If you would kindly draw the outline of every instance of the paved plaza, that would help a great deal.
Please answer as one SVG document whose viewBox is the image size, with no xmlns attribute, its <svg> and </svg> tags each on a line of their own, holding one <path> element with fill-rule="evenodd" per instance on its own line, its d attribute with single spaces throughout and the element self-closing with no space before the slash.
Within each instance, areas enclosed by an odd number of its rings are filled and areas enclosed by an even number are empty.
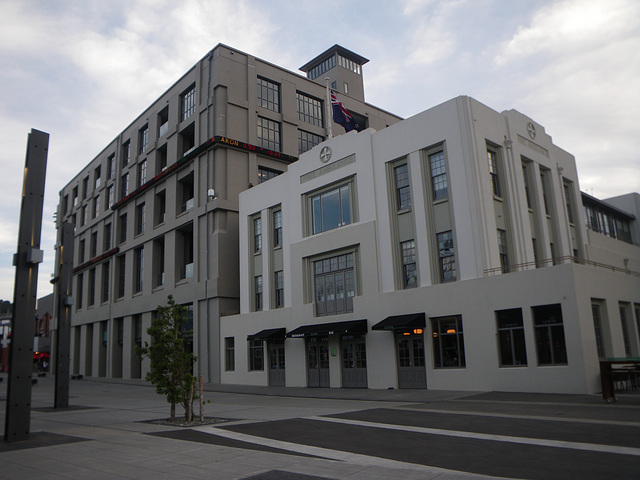
<svg viewBox="0 0 640 480">
<path fill-rule="evenodd" d="M 170 406 L 144 382 L 89 379 L 71 380 L 69 409 L 53 409 L 54 379 L 42 376 L 32 390 L 31 436 L 27 442 L 0 443 L 0 479 L 213 479 L 290 480 L 336 479 L 364 480 L 393 479 L 436 479 L 440 480 L 485 478 L 560 479 L 640 478 L 640 396 L 634 393 L 619 395 L 617 403 L 608 404 L 598 395 L 558 395 L 414 390 L 318 389 L 273 387 L 209 386 L 205 387 L 205 416 L 215 418 L 217 423 L 196 427 L 171 426 L 154 421 L 168 418 Z M 7 377 L 0 373 L 0 424 L 4 430 Z"/>
</svg>

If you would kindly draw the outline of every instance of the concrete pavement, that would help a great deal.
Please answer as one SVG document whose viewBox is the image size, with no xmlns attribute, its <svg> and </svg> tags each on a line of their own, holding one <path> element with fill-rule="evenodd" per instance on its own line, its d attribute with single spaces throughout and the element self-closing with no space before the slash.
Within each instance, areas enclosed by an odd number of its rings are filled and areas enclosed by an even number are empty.
<svg viewBox="0 0 640 480">
<path fill-rule="evenodd" d="M 472 413 L 475 418 L 512 418 L 576 424 L 628 427 L 640 430 L 640 396 L 621 396 L 617 405 L 606 405 L 599 396 L 547 395 L 411 390 L 366 390 L 223 386 L 207 386 L 205 390 L 205 415 L 222 420 L 219 424 L 188 429 L 151 423 L 149 421 L 168 418 L 169 406 L 154 388 L 138 381 L 120 381 L 88 379 L 70 381 L 70 409 L 53 410 L 53 378 L 39 378 L 32 391 L 31 437 L 28 442 L 0 443 L 0 479 L 74 479 L 78 478 L 199 479 L 354 479 L 454 479 L 491 477 L 395 459 L 383 452 L 334 447 L 331 441 L 321 447 L 312 443 L 291 441 L 294 435 L 281 439 L 267 433 L 283 426 L 308 425 L 310 429 L 329 428 L 333 423 L 312 421 L 321 417 L 331 417 L 333 422 L 357 421 L 361 411 L 383 412 L 374 418 L 395 417 L 400 411 L 428 412 L 430 417 L 439 412 L 455 419 Z M 3 429 L 6 404 L 6 373 L 0 386 L 0 423 Z M 640 459 L 640 449 L 633 445 L 621 459 Z M 524 472 L 509 478 L 532 478 Z M 614 443 L 606 447 L 623 451 L 623 447 Z M 465 428 L 471 423 L 460 421 L 456 428 Z M 254 430 L 260 435 L 247 435 Z M 341 432 L 336 428 L 327 432 Z"/>
</svg>

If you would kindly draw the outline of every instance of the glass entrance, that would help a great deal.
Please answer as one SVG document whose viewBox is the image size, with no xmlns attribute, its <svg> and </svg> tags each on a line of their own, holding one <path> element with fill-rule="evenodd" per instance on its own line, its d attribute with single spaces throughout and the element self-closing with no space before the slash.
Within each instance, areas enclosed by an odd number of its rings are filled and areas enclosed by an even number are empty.
<svg viewBox="0 0 640 480">
<path fill-rule="evenodd" d="M 364 335 L 346 335 L 342 337 L 342 379 L 343 387 L 350 388 L 367 388 L 366 340 Z"/>
<path fill-rule="evenodd" d="M 329 376 L 329 360 L 328 337 L 324 336 L 322 337 L 314 337 L 308 338 L 306 342 L 307 354 L 308 380 L 308 387 L 330 387 Z"/>
<path fill-rule="evenodd" d="M 267 343 L 269 363 L 269 385 L 274 386 L 285 386 L 285 355 L 284 340 L 269 340 Z"/>
<path fill-rule="evenodd" d="M 398 388 L 426 388 L 426 370 L 425 361 L 424 338 L 422 329 L 416 329 L 412 331 L 397 332 L 396 337 L 397 342 Z"/>
</svg>

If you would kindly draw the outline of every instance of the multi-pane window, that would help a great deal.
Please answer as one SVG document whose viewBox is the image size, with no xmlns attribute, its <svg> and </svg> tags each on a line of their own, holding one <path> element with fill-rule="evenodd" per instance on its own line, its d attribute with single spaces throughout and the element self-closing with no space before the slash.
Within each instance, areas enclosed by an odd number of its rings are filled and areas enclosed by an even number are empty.
<svg viewBox="0 0 640 480">
<path fill-rule="evenodd" d="M 130 141 L 127 141 L 123 143 L 122 148 L 122 166 L 125 167 L 129 164 L 131 151 L 130 153 Z"/>
<path fill-rule="evenodd" d="M 121 178 L 121 198 L 122 198 L 126 197 L 129 193 L 129 174 L 127 171 Z"/>
<path fill-rule="evenodd" d="M 502 273 L 509 273 L 509 261 L 508 250 L 506 230 L 498 229 L 497 232 L 497 237 L 501 268 Z"/>
<path fill-rule="evenodd" d="M 108 185 L 105 200 L 105 210 L 108 210 L 114 203 L 114 185 Z"/>
<path fill-rule="evenodd" d="M 349 253 L 319 260 L 313 262 L 314 276 L 314 288 L 316 308 L 316 315 L 320 316 L 340 314 L 353 311 L 353 298 L 355 295 L 355 276 L 354 253 Z"/>
<path fill-rule="evenodd" d="M 195 113 L 195 93 L 196 95 L 195 85 L 193 85 L 181 95 L 181 121 L 185 120 Z"/>
<path fill-rule="evenodd" d="M 235 371 L 235 345 L 234 337 L 225 337 L 225 371 Z"/>
<path fill-rule="evenodd" d="M 279 152 L 281 143 L 280 136 L 280 124 L 275 121 L 260 117 L 257 117 L 257 130 L 258 146 L 274 151 Z"/>
<path fill-rule="evenodd" d="M 297 92 L 296 96 L 297 98 L 298 120 L 311 124 L 318 127 L 323 127 L 323 110 L 321 101 L 301 93 Z"/>
<path fill-rule="evenodd" d="M 604 343 L 603 339 L 602 322 L 601 313 L 599 304 L 593 303 L 592 306 L 592 313 L 596 343 L 598 355 L 599 359 L 603 359 L 606 357 Z"/>
<path fill-rule="evenodd" d="M 97 189 L 101 186 L 101 165 L 100 165 L 94 169 L 94 188 Z"/>
<path fill-rule="evenodd" d="M 350 184 L 345 184 L 311 197 L 312 221 L 312 230 L 314 234 L 346 225 L 351 224 L 351 191 Z"/>
<path fill-rule="evenodd" d="M 498 166 L 497 153 L 491 150 L 487 150 L 487 155 L 490 177 L 493 194 L 497 197 L 501 197 L 501 190 L 499 178 Z"/>
<path fill-rule="evenodd" d="M 166 212 L 166 193 L 164 189 L 155 195 L 155 213 L 154 218 L 155 216 L 156 226 L 165 222 Z"/>
<path fill-rule="evenodd" d="M 145 125 L 144 127 L 139 130 L 139 154 L 144 154 L 146 151 L 148 146 L 149 132 L 148 125 Z"/>
<path fill-rule="evenodd" d="M 143 288 L 144 266 L 144 247 L 139 247 L 134 252 L 135 264 L 134 293 L 141 292 Z"/>
<path fill-rule="evenodd" d="M 92 212 L 92 218 L 95 219 L 99 214 L 99 204 L 100 198 L 98 194 L 97 196 L 93 198 L 92 203 L 92 209 L 91 214 Z"/>
<path fill-rule="evenodd" d="M 115 154 L 113 154 L 108 157 L 107 162 L 108 178 L 111 179 L 115 178 L 116 170 Z"/>
<path fill-rule="evenodd" d="M 259 371 L 264 370 L 264 357 L 263 340 L 249 340 L 249 371 Z"/>
<path fill-rule="evenodd" d="M 262 310 L 263 306 L 263 285 L 262 276 L 260 275 L 254 277 L 254 306 L 256 311 Z"/>
<path fill-rule="evenodd" d="M 411 196 L 409 179 L 408 164 L 405 163 L 394 168 L 394 174 L 397 206 L 398 210 L 403 210 L 411 207 Z"/>
<path fill-rule="evenodd" d="M 336 56 L 331 56 L 320 64 L 316 66 L 312 69 L 307 72 L 308 78 L 313 79 L 318 77 L 327 71 L 335 67 L 336 65 Z"/>
<path fill-rule="evenodd" d="M 158 138 L 164 136 L 168 131 L 168 124 L 169 114 L 168 107 L 166 107 L 161 111 L 159 112 L 158 117 Z"/>
<path fill-rule="evenodd" d="M 283 271 L 275 271 L 274 274 L 275 301 L 275 308 L 280 308 L 284 307 L 284 282 Z"/>
<path fill-rule="evenodd" d="M 258 168 L 258 182 L 260 183 L 264 183 L 264 182 L 281 174 L 282 172 L 264 167 L 260 166 Z"/>
<path fill-rule="evenodd" d="M 534 325 L 536 341 L 536 346 L 539 365 L 544 365 L 567 364 L 567 356 L 562 313 L 560 304 L 553 304 L 549 305 L 532 307 L 534 319 Z"/>
<path fill-rule="evenodd" d="M 262 78 L 257 78 L 257 94 L 258 106 L 276 112 L 280 112 L 280 98 L 279 85 L 277 84 Z"/>
<path fill-rule="evenodd" d="M 527 361 L 525 339 L 522 312 L 520 308 L 496 311 L 496 315 L 498 336 L 500 359 L 500 366 L 527 366 Z"/>
<path fill-rule="evenodd" d="M 452 231 L 448 231 L 437 234 L 437 241 L 440 272 L 440 281 L 445 282 L 456 280 L 456 273 L 455 252 Z"/>
<path fill-rule="evenodd" d="M 136 206 L 136 235 L 139 235 L 145 232 L 145 203 L 141 203 Z"/>
<path fill-rule="evenodd" d="M 277 210 L 273 212 L 273 248 L 282 246 L 283 235 L 282 230 L 282 210 Z"/>
<path fill-rule="evenodd" d="M 403 288 L 412 288 L 417 286 L 417 275 L 416 262 L 415 243 L 413 239 L 409 241 L 401 242 L 402 267 L 403 279 Z"/>
<path fill-rule="evenodd" d="M 429 155 L 429 159 L 433 196 L 433 200 L 435 201 L 444 199 L 448 197 L 448 184 L 444 151 L 442 151 Z"/>
<path fill-rule="evenodd" d="M 254 239 L 253 248 L 254 252 L 260 252 L 262 248 L 262 226 L 261 217 L 257 217 L 253 219 L 253 235 Z"/>
<path fill-rule="evenodd" d="M 568 218 L 569 223 L 574 223 L 573 214 L 573 210 L 571 202 L 571 187 L 566 181 L 563 185 L 565 199 L 566 207 Z"/>
<path fill-rule="evenodd" d="M 89 178 L 88 176 L 84 178 L 82 182 L 82 198 L 85 199 L 87 198 L 89 185 Z"/>
<path fill-rule="evenodd" d="M 301 130 L 298 130 L 298 153 L 301 154 L 309 150 L 323 141 L 324 139 L 322 136 L 316 135 L 312 133 Z"/>
<path fill-rule="evenodd" d="M 145 159 L 138 164 L 138 187 L 140 187 L 146 183 L 147 169 L 147 163 Z"/>
<path fill-rule="evenodd" d="M 436 368 L 457 367 L 465 367 L 465 355 L 463 333 L 463 326 L 461 316 L 458 315 L 431 319 L 432 325 L 433 350 L 434 354 L 434 365 Z"/>
</svg>

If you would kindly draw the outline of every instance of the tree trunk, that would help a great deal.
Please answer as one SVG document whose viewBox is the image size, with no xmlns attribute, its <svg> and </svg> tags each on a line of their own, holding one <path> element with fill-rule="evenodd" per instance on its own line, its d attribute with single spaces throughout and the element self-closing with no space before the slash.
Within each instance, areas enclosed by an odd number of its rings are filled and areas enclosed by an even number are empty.
<svg viewBox="0 0 640 480">
<path fill-rule="evenodd" d="M 170 416 L 170 420 L 171 422 L 175 422 L 176 420 L 176 416 L 175 414 L 176 410 L 176 406 L 174 402 L 171 403 Z"/>
<path fill-rule="evenodd" d="M 199 392 L 200 420 L 202 423 L 204 420 L 204 410 L 203 389 L 203 377 L 201 374 L 199 377 Z"/>
<path fill-rule="evenodd" d="M 193 403 L 194 389 L 194 385 L 193 382 L 189 391 L 189 394 L 186 407 L 186 411 L 187 423 L 191 423 L 193 419 Z"/>
</svg>

